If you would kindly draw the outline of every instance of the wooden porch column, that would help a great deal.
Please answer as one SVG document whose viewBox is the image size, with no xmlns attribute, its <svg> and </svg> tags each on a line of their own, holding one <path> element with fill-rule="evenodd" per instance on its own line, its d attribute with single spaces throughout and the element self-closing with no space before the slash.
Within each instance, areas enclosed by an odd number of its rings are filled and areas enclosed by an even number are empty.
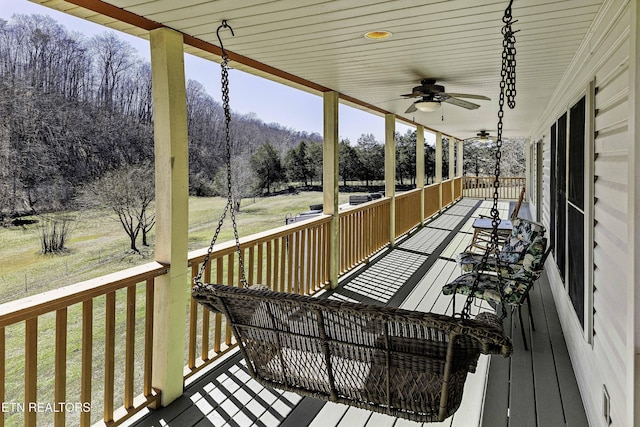
<svg viewBox="0 0 640 427">
<path fill-rule="evenodd" d="M 418 125 L 416 129 L 416 188 L 420 189 L 420 224 L 421 226 L 425 218 L 424 211 L 424 202 L 425 194 L 424 196 L 425 179 L 424 142 L 424 128 L 422 125 Z"/>
<path fill-rule="evenodd" d="M 455 193 L 454 188 L 454 183 L 453 179 L 455 176 L 455 148 L 457 140 L 455 138 L 449 137 L 449 142 L 448 146 L 449 154 L 449 169 L 448 178 L 450 181 L 449 185 L 452 196 L 452 200 Z"/>
<path fill-rule="evenodd" d="M 455 176 L 455 148 L 457 141 L 457 140 L 453 138 L 449 138 L 449 142 L 448 146 L 449 152 L 449 168 L 448 179 L 450 180 L 454 178 Z"/>
<path fill-rule="evenodd" d="M 463 177 L 464 173 L 464 141 L 459 139 L 458 144 L 457 154 L 458 152 L 457 159 L 458 159 L 456 177 Z M 460 192 L 460 196 L 462 199 L 464 192 L 464 177 L 460 183 L 461 190 Z"/>
<path fill-rule="evenodd" d="M 186 99 L 182 34 L 167 28 L 159 28 L 150 32 L 154 118 L 156 210 L 156 239 L 155 258 L 158 262 L 170 265 L 170 272 L 156 279 L 154 295 L 154 317 L 152 386 L 161 390 L 161 405 L 166 406 L 183 393 L 183 373 L 186 319 L 185 312 L 188 296 L 187 289 L 189 282 L 187 259 L 188 211 L 188 156 Z"/>
<path fill-rule="evenodd" d="M 458 157 L 457 171 L 456 175 L 459 177 L 462 177 L 464 173 L 464 142 L 463 140 L 459 140 L 458 142 L 457 140 L 458 146 L 458 154 L 457 159 Z"/>
<path fill-rule="evenodd" d="M 395 206 L 396 156 L 395 131 L 395 114 L 386 114 L 385 117 L 385 196 L 391 198 L 390 211 L 390 245 L 393 247 L 395 243 Z"/>
<path fill-rule="evenodd" d="M 531 143 L 530 139 L 526 139 L 525 142 L 525 185 L 526 191 L 525 195 L 530 192 L 531 188 L 531 170 L 532 166 L 531 151 Z"/>
<path fill-rule="evenodd" d="M 339 151 L 338 144 L 338 104 L 339 94 L 336 92 L 327 92 L 323 94 L 324 106 L 324 132 L 323 155 L 323 213 L 327 215 L 332 215 L 328 246 L 328 264 L 330 287 L 333 288 L 337 287 L 340 261 L 339 228 L 339 160 L 338 155 Z"/>
<path fill-rule="evenodd" d="M 437 131 L 436 135 L 436 139 L 435 166 L 435 181 L 439 186 L 439 199 L 438 210 L 442 209 L 442 197 L 443 163 L 443 150 L 442 133 Z"/>
</svg>

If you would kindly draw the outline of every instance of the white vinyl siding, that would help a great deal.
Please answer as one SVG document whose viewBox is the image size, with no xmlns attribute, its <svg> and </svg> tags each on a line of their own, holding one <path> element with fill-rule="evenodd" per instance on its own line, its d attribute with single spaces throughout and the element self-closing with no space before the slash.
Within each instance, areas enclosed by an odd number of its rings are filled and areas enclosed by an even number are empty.
<svg viewBox="0 0 640 427">
<path fill-rule="evenodd" d="M 603 384 L 607 389 L 611 405 L 611 426 L 628 426 L 627 394 L 628 376 L 633 370 L 627 365 L 628 320 L 627 287 L 630 283 L 629 277 L 628 194 L 629 174 L 628 161 L 629 147 L 633 142 L 629 132 L 629 54 L 630 10 L 628 1 L 615 0 L 605 3 L 600 19 L 596 19 L 594 28 L 586 46 L 574 60 L 574 66 L 567 75 L 565 87 L 561 88 L 553 105 L 546 115 L 546 123 L 540 123 L 539 135 L 544 135 L 544 147 L 543 222 L 549 226 L 550 130 L 557 118 L 567 111 L 584 90 L 591 79 L 597 88 L 595 99 L 595 131 L 594 196 L 592 200 L 585 199 L 585 210 L 590 203 L 594 213 L 593 230 L 594 241 L 593 256 L 593 341 L 591 346 L 578 321 L 565 289 L 552 262 L 547 263 L 549 274 L 576 376 L 590 424 L 594 426 L 606 426 L 602 413 Z"/>
</svg>

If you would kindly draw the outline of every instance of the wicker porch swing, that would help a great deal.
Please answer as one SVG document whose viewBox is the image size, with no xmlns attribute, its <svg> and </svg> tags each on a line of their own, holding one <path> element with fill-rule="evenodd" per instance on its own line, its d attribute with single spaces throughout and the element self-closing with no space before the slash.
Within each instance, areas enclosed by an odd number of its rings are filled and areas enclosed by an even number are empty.
<svg viewBox="0 0 640 427">
<path fill-rule="evenodd" d="M 409 311 L 404 309 L 360 304 L 271 291 L 264 285 L 251 286 L 246 282 L 242 255 L 232 206 L 229 125 L 228 58 L 218 34 L 223 27 L 232 30 L 224 20 L 217 31 L 222 51 L 222 83 L 226 130 L 228 200 L 192 290 L 192 297 L 209 310 L 224 314 L 237 342 L 250 374 L 263 385 L 420 422 L 442 421 L 453 414 L 460 405 L 467 374 L 474 371 L 480 354 L 498 354 L 508 358 L 512 351 L 511 339 L 502 331 L 502 318 L 492 313 L 483 313 L 474 319 L 469 318 L 470 308 L 455 316 Z M 241 287 L 202 283 L 202 277 L 225 216 L 230 208 L 238 253 Z M 470 307 L 471 296 L 464 308 Z"/>
</svg>

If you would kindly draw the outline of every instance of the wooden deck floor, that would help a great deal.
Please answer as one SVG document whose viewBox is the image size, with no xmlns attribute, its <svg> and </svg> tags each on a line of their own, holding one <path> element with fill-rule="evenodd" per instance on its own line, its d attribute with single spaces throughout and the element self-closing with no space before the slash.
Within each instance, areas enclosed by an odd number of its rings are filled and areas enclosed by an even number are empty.
<svg viewBox="0 0 640 427">
<path fill-rule="evenodd" d="M 505 325 L 512 334 L 515 352 L 511 358 L 481 356 L 476 373 L 468 376 L 461 406 L 455 415 L 441 423 L 429 423 L 424 426 L 476 426 L 480 427 L 523 426 L 587 426 L 587 422 L 548 283 L 544 276 L 531 293 L 535 331 L 531 331 L 531 326 L 524 307 L 525 328 L 531 351 L 524 351 L 518 322 L 507 318 Z M 136 426 L 236 426 L 305 426 L 320 427 L 395 426 L 418 426 L 422 424 L 333 403 L 327 403 L 314 399 L 263 387 L 249 376 L 237 351 L 204 376 L 187 386 L 184 395 L 168 407 L 152 412 L 137 422 Z M 464 199 L 441 215 L 346 279 L 337 290 L 325 293 L 322 297 L 401 307 L 413 310 L 452 314 L 451 297 L 443 296 L 440 291 L 443 285 L 461 273 L 452 258 L 469 244 L 472 233 L 471 225 L 475 216 L 487 211 L 490 202 Z M 501 217 L 508 216 L 509 202 L 501 202 Z M 474 307 L 475 311 L 492 310 L 488 305 Z M 464 298 L 460 299 L 456 306 L 461 308 Z M 528 212 L 524 206 L 521 215 Z"/>
</svg>

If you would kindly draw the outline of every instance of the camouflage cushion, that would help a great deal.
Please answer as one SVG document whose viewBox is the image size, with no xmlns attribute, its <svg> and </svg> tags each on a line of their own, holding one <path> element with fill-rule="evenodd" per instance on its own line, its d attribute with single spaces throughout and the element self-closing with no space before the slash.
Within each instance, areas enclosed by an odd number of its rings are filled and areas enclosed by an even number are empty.
<svg viewBox="0 0 640 427">
<path fill-rule="evenodd" d="M 444 286 L 442 291 L 444 295 L 450 295 L 457 293 L 464 295 L 470 295 L 473 288 L 473 284 L 476 277 L 479 274 L 479 281 L 475 291 L 474 297 L 497 303 L 502 302 L 499 287 L 498 277 L 495 275 L 482 273 L 468 273 L 458 277 L 453 281 Z M 506 304 L 517 305 L 522 304 L 523 300 L 533 282 L 522 282 L 503 278 L 503 291 Z"/>
<path fill-rule="evenodd" d="M 499 256 L 502 266 L 502 270 L 503 274 L 510 275 L 514 274 L 519 268 L 532 242 L 537 238 L 543 236 L 545 232 L 545 228 L 542 224 L 524 219 L 516 218 L 513 222 L 513 228 L 511 234 L 500 251 Z M 464 252 L 456 255 L 456 261 L 464 272 L 472 272 L 478 267 L 484 255 L 472 252 Z M 490 257 L 485 269 L 496 271 L 496 258 Z"/>
<path fill-rule="evenodd" d="M 517 305 L 522 304 L 529 290 L 540 276 L 544 266 L 544 256 L 547 244 L 547 238 L 538 235 L 528 248 L 521 266 L 514 272 L 510 270 L 515 266 L 506 266 L 502 271 L 503 294 L 507 304 Z M 455 293 L 470 295 L 472 291 L 475 279 L 479 276 L 479 281 L 473 296 L 486 300 L 501 303 L 498 275 L 493 274 L 473 272 L 462 275 L 443 287 L 443 294 L 448 295 Z"/>
</svg>

